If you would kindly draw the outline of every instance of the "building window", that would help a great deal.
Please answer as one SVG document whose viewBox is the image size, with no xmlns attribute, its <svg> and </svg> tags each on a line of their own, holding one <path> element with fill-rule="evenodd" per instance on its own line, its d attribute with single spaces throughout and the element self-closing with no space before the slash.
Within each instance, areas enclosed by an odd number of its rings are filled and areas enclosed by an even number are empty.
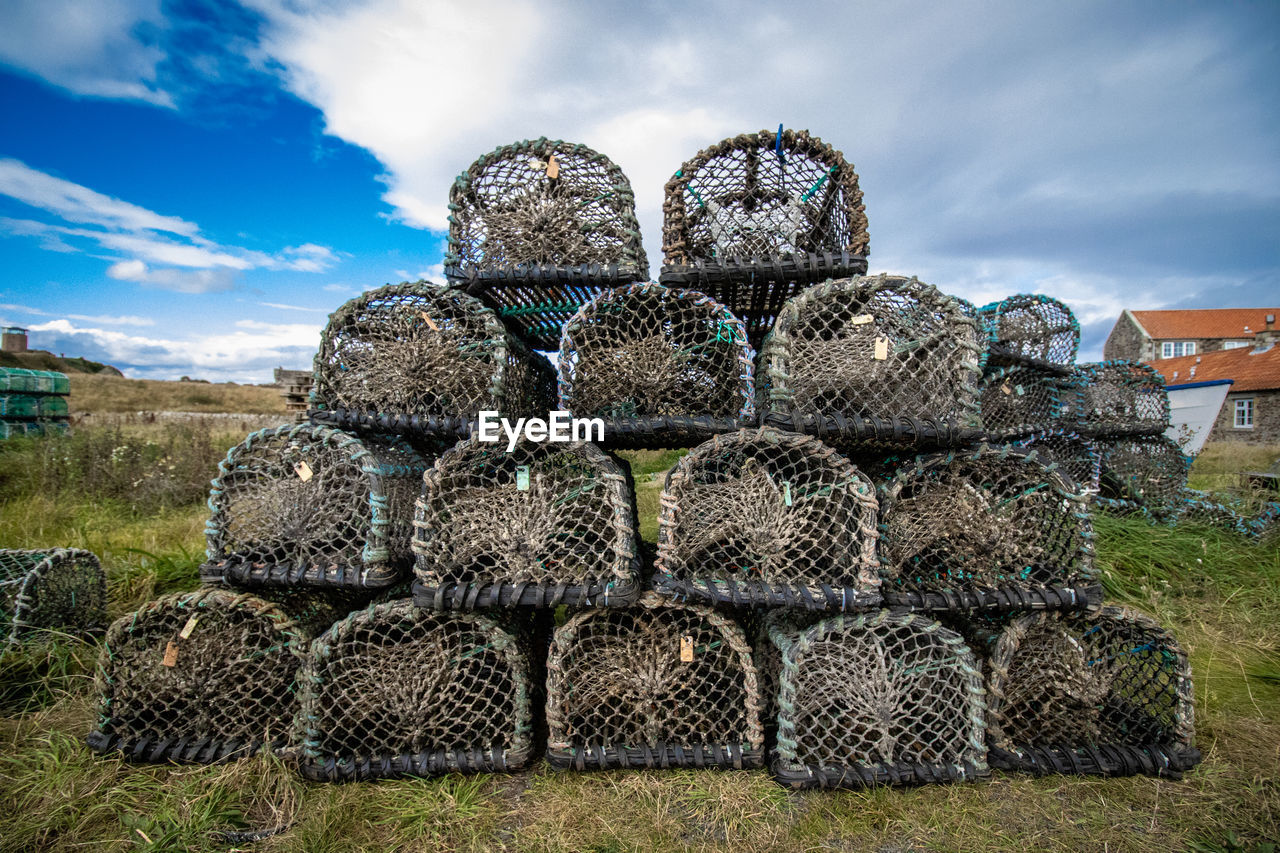
<svg viewBox="0 0 1280 853">
<path fill-rule="evenodd" d="M 1223 344 L 1223 350 L 1227 350 L 1239 348 L 1243 348 L 1249 346 L 1249 342 L 1243 341 L 1225 341 Z"/>
<path fill-rule="evenodd" d="M 1234 427 L 1238 429 L 1252 429 L 1254 426 L 1254 398 L 1241 398 L 1235 400 L 1234 419 Z"/>
<path fill-rule="evenodd" d="M 1162 343 L 1162 358 L 1170 358 L 1196 354 L 1196 344 L 1194 341 L 1176 342 L 1171 342 L 1167 341 Z"/>
</svg>

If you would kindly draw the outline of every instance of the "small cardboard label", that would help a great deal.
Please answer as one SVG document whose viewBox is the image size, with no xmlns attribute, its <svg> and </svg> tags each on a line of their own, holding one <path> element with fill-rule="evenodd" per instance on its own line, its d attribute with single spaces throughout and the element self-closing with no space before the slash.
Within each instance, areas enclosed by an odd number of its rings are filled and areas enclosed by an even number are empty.
<svg viewBox="0 0 1280 853">
<path fill-rule="evenodd" d="M 420 311 L 419 313 L 422 318 L 432 330 L 438 332 L 439 328 L 430 315 L 425 311 Z"/>
<path fill-rule="evenodd" d="M 179 635 L 180 639 L 189 639 L 195 628 L 199 620 L 199 615 L 194 613 L 187 621 Z"/>
<path fill-rule="evenodd" d="M 789 481 L 784 481 L 783 486 L 783 494 L 784 502 L 787 507 L 791 507 L 793 504 L 791 485 Z"/>
<path fill-rule="evenodd" d="M 691 635 L 686 635 L 681 637 L 680 646 L 680 660 L 683 662 L 692 662 L 694 658 L 694 639 Z"/>
<path fill-rule="evenodd" d="M 558 178 L 560 169 L 559 164 L 554 154 L 548 158 L 546 169 L 546 175 L 549 179 L 554 180 Z"/>
<path fill-rule="evenodd" d="M 863 314 L 852 317 L 848 322 L 849 325 L 862 325 L 874 322 L 874 315 Z"/>
<path fill-rule="evenodd" d="M 1004 382 L 1001 387 L 1001 391 L 1006 395 L 1010 395 L 1014 392 L 1012 388 L 1008 382 Z"/>
<path fill-rule="evenodd" d="M 177 641 L 170 641 L 167 646 L 162 660 L 162 664 L 167 667 L 174 667 L 177 662 L 179 647 Z"/>
<path fill-rule="evenodd" d="M 530 468 L 526 465 L 516 467 L 516 486 L 518 491 L 528 491 L 530 487 Z"/>
<path fill-rule="evenodd" d="M 883 337 L 876 337 L 874 345 L 874 360 L 886 360 L 888 357 L 888 350 L 889 342 L 887 338 Z"/>
<path fill-rule="evenodd" d="M 297 476 L 304 482 L 308 481 L 315 475 L 308 463 L 304 460 L 296 463 L 293 468 Z"/>
</svg>

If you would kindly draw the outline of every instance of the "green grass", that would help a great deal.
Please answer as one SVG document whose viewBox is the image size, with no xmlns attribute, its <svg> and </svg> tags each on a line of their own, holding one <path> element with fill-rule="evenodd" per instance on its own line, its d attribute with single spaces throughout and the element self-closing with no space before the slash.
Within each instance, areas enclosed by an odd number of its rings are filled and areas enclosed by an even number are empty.
<svg viewBox="0 0 1280 853">
<path fill-rule="evenodd" d="M 541 762 L 522 773 L 332 785 L 305 782 L 292 771 L 289 758 L 260 756 L 217 767 L 146 766 L 94 756 L 82 742 L 94 719 L 91 676 L 95 645 L 68 640 L 0 657 L 0 851 L 164 850 L 343 851 L 527 850 L 532 851 L 765 850 L 968 850 L 1265 851 L 1280 825 L 1280 549 L 1211 528 L 1151 526 L 1136 520 L 1098 519 L 1098 562 L 1110 599 L 1141 608 L 1171 627 L 1189 653 L 1195 678 L 1197 741 L 1206 761 L 1182 782 L 1151 779 L 1030 778 L 996 772 L 988 783 L 863 792 L 789 792 L 760 771 L 554 772 Z M 126 499 L 18 493 L 17 479 L 0 489 L 0 547 L 79 546 L 101 554 L 111 580 L 111 613 L 120 616 L 159 592 L 195 586 L 204 509 L 198 504 L 143 510 Z M 649 539 L 655 530 L 660 475 L 678 455 L 655 453 L 629 454 L 639 483 L 642 528 Z M 222 835 L 225 830 L 284 828 L 253 844 Z"/>
</svg>

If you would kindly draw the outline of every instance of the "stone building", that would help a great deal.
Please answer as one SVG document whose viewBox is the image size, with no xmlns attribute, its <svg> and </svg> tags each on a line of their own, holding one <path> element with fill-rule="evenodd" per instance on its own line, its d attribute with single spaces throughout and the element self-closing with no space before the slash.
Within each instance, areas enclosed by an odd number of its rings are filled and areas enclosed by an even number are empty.
<svg viewBox="0 0 1280 853">
<path fill-rule="evenodd" d="M 1104 346 L 1103 358 L 1148 362 L 1253 346 L 1260 332 L 1274 331 L 1280 308 L 1124 311 L 1113 328 Z"/>
<path fill-rule="evenodd" d="M 1214 425 L 1208 437 L 1209 441 L 1241 441 L 1259 443 L 1280 443 L 1280 331 L 1263 331 L 1255 335 L 1255 342 L 1249 346 L 1166 359 L 1150 360 L 1149 364 L 1163 375 L 1168 385 L 1172 386 L 1229 379 L 1232 384 Z"/>
</svg>

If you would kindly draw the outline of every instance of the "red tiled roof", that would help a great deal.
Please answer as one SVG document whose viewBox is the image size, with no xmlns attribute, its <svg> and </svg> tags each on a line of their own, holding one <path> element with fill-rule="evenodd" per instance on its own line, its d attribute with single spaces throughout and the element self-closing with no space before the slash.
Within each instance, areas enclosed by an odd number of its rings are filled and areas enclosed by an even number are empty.
<svg viewBox="0 0 1280 853">
<path fill-rule="evenodd" d="M 1252 346 L 1175 358 L 1154 360 L 1149 364 L 1164 376 L 1167 384 L 1174 385 L 1223 379 L 1234 380 L 1229 392 L 1280 389 L 1280 344 L 1273 344 L 1267 351 L 1256 354 Z"/>
<path fill-rule="evenodd" d="M 1265 317 L 1269 314 L 1280 318 L 1280 308 L 1249 308 L 1245 309 L 1207 309 L 1130 311 L 1133 316 L 1154 340 L 1217 338 L 1252 340 L 1254 332 L 1265 329 Z"/>
</svg>

